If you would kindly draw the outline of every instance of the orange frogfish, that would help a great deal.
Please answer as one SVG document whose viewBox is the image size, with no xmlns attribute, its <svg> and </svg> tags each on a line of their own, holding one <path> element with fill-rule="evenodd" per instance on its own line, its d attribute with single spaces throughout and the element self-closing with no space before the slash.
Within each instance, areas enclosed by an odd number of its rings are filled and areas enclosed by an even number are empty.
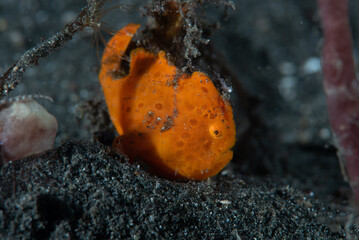
<svg viewBox="0 0 359 240">
<path fill-rule="evenodd" d="M 115 141 L 120 141 L 121 149 L 132 161 L 137 158 L 145 162 L 155 174 L 168 178 L 201 180 L 215 175 L 226 166 L 233 157 L 233 153 L 231 149 L 234 145 L 236 132 L 232 109 L 230 103 L 222 97 L 212 82 L 206 74 L 194 71 L 191 75 L 180 73 L 178 69 L 167 60 L 165 52 L 161 51 L 157 54 L 149 52 L 142 48 L 131 50 L 130 57 L 129 73 L 124 77 L 123 57 L 132 38 L 140 25 L 130 24 L 117 32 L 107 44 L 102 57 L 102 64 L 99 79 L 102 86 L 111 119 L 119 135 Z"/>
</svg>

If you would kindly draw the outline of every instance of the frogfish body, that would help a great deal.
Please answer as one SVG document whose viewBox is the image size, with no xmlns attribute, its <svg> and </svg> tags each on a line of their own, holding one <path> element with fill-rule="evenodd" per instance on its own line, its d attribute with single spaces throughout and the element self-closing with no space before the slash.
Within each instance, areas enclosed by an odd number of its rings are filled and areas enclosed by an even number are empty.
<svg viewBox="0 0 359 240">
<path fill-rule="evenodd" d="M 99 79 L 102 86 L 111 119 L 119 135 L 122 150 L 128 155 L 131 161 L 137 158 L 143 161 L 157 174 L 168 178 L 201 180 L 215 175 L 226 166 L 233 157 L 233 153 L 231 149 L 234 145 L 236 132 L 232 109 L 230 103 L 222 97 L 212 82 L 206 74 L 199 72 L 195 72 L 190 75 L 179 73 L 178 69 L 166 60 L 166 53 L 161 51 L 157 54 L 150 53 L 142 48 L 138 48 L 131 51 L 129 73 L 124 77 L 123 57 L 129 44 L 140 25 L 129 24 L 114 35 L 107 45 L 104 51 Z"/>
</svg>

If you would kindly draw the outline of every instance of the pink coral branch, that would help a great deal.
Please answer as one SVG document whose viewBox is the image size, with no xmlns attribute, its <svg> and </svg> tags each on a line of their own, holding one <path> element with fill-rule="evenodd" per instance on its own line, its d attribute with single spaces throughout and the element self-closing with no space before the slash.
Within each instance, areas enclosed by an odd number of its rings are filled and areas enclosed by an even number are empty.
<svg viewBox="0 0 359 240">
<path fill-rule="evenodd" d="M 329 118 L 332 129 L 334 133 L 340 159 L 346 169 L 347 176 L 353 191 L 355 201 L 359 204 L 359 82 L 356 76 L 353 54 L 352 39 L 349 23 L 348 14 L 348 0 L 317 0 L 324 34 L 324 44 L 322 54 L 324 81 L 324 87 L 327 97 L 327 102 Z"/>
</svg>

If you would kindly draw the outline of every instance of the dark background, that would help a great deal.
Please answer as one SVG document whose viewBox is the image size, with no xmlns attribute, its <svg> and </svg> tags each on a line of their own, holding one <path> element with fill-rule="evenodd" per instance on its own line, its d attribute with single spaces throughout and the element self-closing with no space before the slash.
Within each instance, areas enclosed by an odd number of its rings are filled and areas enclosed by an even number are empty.
<svg viewBox="0 0 359 240">
<path fill-rule="evenodd" d="M 332 205 L 331 213 L 342 217 L 336 227 L 321 231 L 323 237 L 343 235 L 349 197 L 349 187 L 343 182 L 326 113 L 325 96 L 322 87 L 322 79 L 320 61 L 320 48 L 323 40 L 315 1 L 309 0 L 298 1 L 294 0 L 234 0 L 236 10 L 227 9 L 209 4 L 205 8 L 205 21 L 218 24 L 220 28 L 212 32 L 211 43 L 239 83 L 233 83 L 233 95 L 239 94 L 236 85 L 241 84 L 257 103 L 249 108 L 264 124 L 263 134 L 256 135 L 259 139 L 251 139 L 255 144 L 258 140 L 258 147 L 253 149 L 259 152 L 260 160 L 268 171 L 244 171 L 245 175 L 235 175 L 240 173 L 241 149 L 226 171 L 237 176 L 230 180 L 219 177 L 212 183 L 219 185 L 230 185 L 223 188 L 225 193 L 232 197 L 229 201 L 237 201 L 238 196 L 228 194 L 239 186 L 238 179 L 249 179 L 254 185 L 247 189 L 249 196 L 262 191 L 276 194 L 275 188 L 283 189 L 289 185 L 291 190 L 289 194 L 310 197 L 315 201 L 319 201 L 317 211 Z M 103 43 L 93 38 L 93 32 L 90 28 L 79 34 L 62 49 L 39 61 L 39 65 L 27 69 L 21 84 L 10 96 L 15 96 L 23 94 L 42 94 L 50 96 L 54 99 L 54 103 L 38 100 L 57 118 L 59 125 L 56 148 L 65 142 L 77 139 L 88 140 L 93 138 L 93 132 L 98 130 L 99 126 L 82 115 L 82 110 L 90 99 L 100 103 L 99 109 L 103 109 L 103 97 L 97 77 L 100 65 L 99 57 L 103 48 Z M 25 51 L 58 31 L 67 23 L 75 18 L 82 8 L 86 5 L 86 1 L 2 0 L 0 4 L 0 72 L 5 72 Z M 106 29 L 116 30 L 131 22 L 146 24 L 145 10 L 146 1 L 121 1 L 120 4 L 128 4 L 125 10 L 113 9 L 100 20 L 106 25 L 102 32 L 106 40 L 111 36 Z M 358 44 L 359 17 L 355 10 L 359 8 L 359 1 L 350 1 L 350 13 L 354 42 L 354 55 L 358 55 Z M 257 226 L 260 217 L 254 212 L 254 220 L 248 224 L 248 229 L 257 228 L 256 232 L 236 230 L 249 238 L 269 230 Z M 326 220 L 309 217 L 305 218 L 316 231 L 329 225 Z M 271 237 L 288 235 L 295 227 L 279 226 L 278 234 Z M 159 179 L 178 192 L 182 185 Z M 31 193 L 41 205 L 43 191 Z M 205 183 L 193 183 L 183 188 L 197 188 Z M 301 232 L 300 238 L 306 236 L 317 236 L 312 229 L 312 233 Z M 3 211 L 0 220 L 6 219 L 6 207 L 2 206 Z M 95 235 L 102 231 L 91 229 L 89 235 Z M 46 233 L 55 231 L 58 220 L 52 229 L 46 228 Z M 0 229 L 8 231 L 7 225 L 0 223 Z M 146 175 L 145 181 L 154 181 L 146 173 L 140 172 Z M 75 225 L 69 225 L 74 236 Z M 8 215 L 6 223 L 11 222 L 12 217 Z M 135 213 L 125 212 L 131 216 L 137 214 L 135 209 Z M 10 196 L 3 194 L 4 201 Z M 222 189 L 218 188 L 216 194 L 220 194 Z M 120 236 L 131 236 L 128 232 Z M 258 209 L 267 208 L 257 205 Z M 189 193 L 189 202 L 193 201 Z M 163 220 L 165 225 L 171 222 Z M 298 208 L 305 207 L 298 203 Z M 73 216 L 82 215 L 74 212 Z M 230 235 L 235 239 L 236 233 Z M 61 203 L 69 201 L 61 199 Z M 218 200 L 210 199 L 211 203 Z M 260 186 L 262 180 L 265 186 Z M 167 205 L 161 202 L 163 208 Z M 159 234 L 154 236 L 168 236 Z M 68 156 L 65 150 L 64 156 Z"/>
</svg>

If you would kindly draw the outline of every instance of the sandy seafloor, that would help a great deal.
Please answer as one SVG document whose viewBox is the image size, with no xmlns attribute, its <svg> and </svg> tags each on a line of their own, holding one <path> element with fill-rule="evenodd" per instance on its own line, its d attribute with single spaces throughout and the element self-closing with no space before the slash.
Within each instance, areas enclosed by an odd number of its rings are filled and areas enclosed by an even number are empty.
<svg viewBox="0 0 359 240">
<path fill-rule="evenodd" d="M 97 76 L 100 66 L 96 48 L 91 42 L 91 30 L 78 35 L 65 46 L 26 71 L 21 84 L 11 95 L 32 94 L 44 94 L 54 98 L 54 103 L 38 100 L 58 119 L 59 129 L 54 150 L 1 166 L 0 171 L 0 239 L 107 239 L 111 238 L 134 239 L 359 239 L 358 220 L 351 218 L 353 210 L 350 204 L 350 189 L 342 178 L 327 118 L 320 63 L 320 48 L 322 39 L 315 2 L 311 0 L 235 0 L 236 10 L 223 14 L 224 8 L 208 7 L 208 21 L 219 22 L 221 28 L 212 33 L 211 42 L 235 77 L 257 101 L 257 107 L 253 106 L 253 112 L 263 123 L 266 132 L 257 131 L 256 138 L 250 140 L 257 154 L 256 164 L 246 168 L 240 167 L 247 151 L 240 147 L 230 165 L 218 175 L 206 181 L 170 181 L 149 174 L 137 164 L 129 165 L 122 156 L 110 153 L 109 147 L 93 140 L 94 132 L 100 132 L 104 124 L 82 116 L 78 106 L 85 106 L 88 100 L 96 101 L 99 110 L 95 115 L 103 114 L 104 102 Z M 58 31 L 69 21 L 74 19 L 87 2 L 67 0 L 1 0 L 0 5 L 0 72 L 5 72 L 25 51 Z M 131 10 L 113 10 L 102 19 L 112 29 L 118 29 L 131 22 L 147 23 L 142 14 L 147 1 L 131 2 Z M 353 31 L 355 54 L 358 53 L 359 16 L 355 9 L 359 9 L 359 1 L 350 1 L 351 22 Z"/>
</svg>

